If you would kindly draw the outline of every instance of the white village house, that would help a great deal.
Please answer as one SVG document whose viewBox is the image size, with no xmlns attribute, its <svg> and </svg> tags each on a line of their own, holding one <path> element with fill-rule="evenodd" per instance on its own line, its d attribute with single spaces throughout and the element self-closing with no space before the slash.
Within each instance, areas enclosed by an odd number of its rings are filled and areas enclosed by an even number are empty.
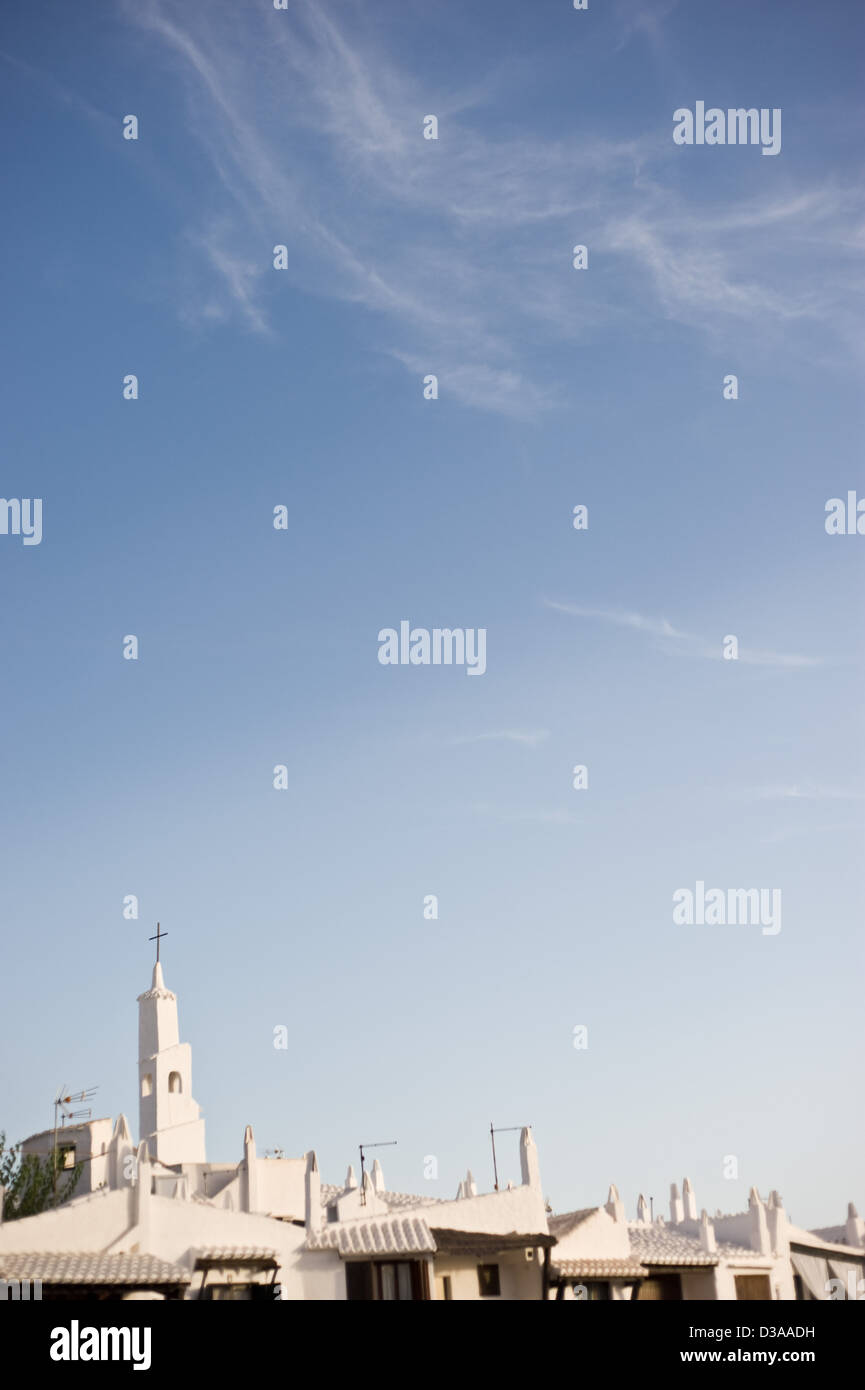
<svg viewBox="0 0 865 1390">
<path fill-rule="evenodd" d="M 314 1151 L 297 1158 L 258 1157 L 252 1127 L 246 1127 L 240 1161 L 213 1164 L 206 1159 L 205 1124 L 191 1090 L 191 1048 L 179 1039 L 176 995 L 166 988 L 158 959 L 149 989 L 139 996 L 139 1142 L 135 1145 L 125 1116 L 62 1127 L 55 1133 L 61 1163 L 84 1165 L 72 1200 L 39 1215 L 3 1223 L 0 1189 L 0 1286 L 13 1296 L 39 1285 L 43 1299 L 115 1298 L 335 1300 L 746 1299 L 865 1297 L 865 1225 L 851 1208 L 845 1226 L 810 1232 L 791 1226 L 776 1192 L 764 1203 L 753 1188 L 747 1211 L 731 1216 L 698 1216 L 691 1184 L 672 1191 L 669 1222 L 652 1220 L 641 1197 L 636 1221 L 629 1221 L 614 1186 L 605 1205 L 553 1216 L 543 1196 L 536 1145 L 528 1128 L 520 1133 L 521 1185 L 481 1194 L 469 1172 L 453 1201 L 389 1192 L 378 1160 L 359 1184 L 351 1167 L 342 1186 L 323 1185 Z M 23 1152 L 50 1156 L 56 1143 L 54 1129 L 26 1139 Z"/>
<path fill-rule="evenodd" d="M 135 1145 L 125 1116 L 62 1127 L 55 1138 L 66 1167 L 83 1160 L 82 1174 L 72 1200 L 39 1215 L 0 1225 L 0 1281 L 41 1281 L 42 1297 L 272 1298 L 278 1285 L 283 1299 L 541 1298 L 544 1263 L 553 1240 L 549 1233 L 534 1141 L 526 1129 L 520 1139 L 522 1185 L 480 1196 L 469 1173 L 454 1202 L 388 1192 L 378 1161 L 359 1186 L 351 1167 L 343 1187 L 323 1186 L 314 1151 L 297 1158 L 258 1157 L 251 1127 L 246 1128 L 240 1162 L 213 1164 L 206 1160 L 205 1125 L 191 1091 L 191 1047 L 180 1042 L 176 995 L 165 987 L 161 963 L 156 962 L 150 989 L 139 996 L 139 1143 Z M 56 1132 L 50 1129 L 23 1142 L 24 1153 L 52 1154 Z"/>
<path fill-rule="evenodd" d="M 846 1226 L 811 1232 L 791 1225 L 777 1191 L 764 1203 L 756 1189 L 751 1188 L 747 1210 L 733 1215 L 698 1213 L 691 1181 L 685 1178 L 681 1194 L 677 1185 L 671 1187 L 669 1218 L 651 1219 L 648 1204 L 640 1196 L 636 1220 L 628 1221 L 616 1187 L 611 1185 L 606 1205 L 549 1217 L 549 1228 L 558 1240 L 552 1254 L 550 1297 L 573 1298 L 578 1287 L 582 1298 L 661 1300 L 778 1300 L 865 1297 L 865 1224 L 850 1205 Z"/>
</svg>

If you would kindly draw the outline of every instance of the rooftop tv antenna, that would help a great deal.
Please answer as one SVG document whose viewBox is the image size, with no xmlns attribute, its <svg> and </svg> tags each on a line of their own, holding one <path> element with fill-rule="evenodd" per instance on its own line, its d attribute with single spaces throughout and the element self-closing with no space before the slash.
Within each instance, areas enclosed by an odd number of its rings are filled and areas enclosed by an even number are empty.
<svg viewBox="0 0 865 1390">
<path fill-rule="evenodd" d="M 505 1132 L 513 1132 L 517 1130 L 522 1130 L 526 1126 L 501 1127 L 495 1129 L 491 1121 L 490 1127 L 490 1131 L 494 1172 L 494 1190 L 499 1192 L 499 1186 L 497 1170 L 495 1143 L 495 1134 Z"/>
<path fill-rule="evenodd" d="M 360 1201 L 361 1205 L 366 1205 L 366 1196 L 364 1182 L 364 1177 L 365 1149 L 376 1147 L 396 1146 L 398 1141 L 379 1141 L 381 1142 L 370 1144 L 363 1144 L 359 1145 L 361 1175 L 360 1176 Z"/>
<path fill-rule="evenodd" d="M 59 1089 L 54 1101 L 53 1187 L 56 1198 L 57 1174 L 57 1151 L 58 1119 L 61 1118 L 64 1126 L 70 1121 L 82 1118 L 90 1118 L 92 1114 L 92 1107 L 71 1108 L 79 1103 L 92 1099 L 99 1087 L 86 1088 L 80 1092 L 67 1093 L 65 1085 Z"/>
</svg>

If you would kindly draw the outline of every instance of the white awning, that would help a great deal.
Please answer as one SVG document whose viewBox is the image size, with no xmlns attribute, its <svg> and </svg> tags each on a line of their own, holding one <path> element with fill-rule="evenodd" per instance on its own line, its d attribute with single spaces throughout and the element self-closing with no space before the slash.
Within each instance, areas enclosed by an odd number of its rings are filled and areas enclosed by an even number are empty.
<svg viewBox="0 0 865 1390">
<path fill-rule="evenodd" d="M 865 1268 L 861 1261 L 847 1260 L 830 1256 L 828 1262 L 830 1277 L 841 1280 L 843 1284 L 844 1293 L 837 1296 L 840 1298 L 856 1300 L 865 1296 Z"/>
<path fill-rule="evenodd" d="M 791 1257 L 794 1270 L 801 1278 L 803 1283 L 811 1298 L 821 1301 L 827 1300 L 829 1296 L 829 1291 L 827 1287 L 830 1276 L 826 1259 L 819 1256 L 793 1251 Z"/>
</svg>

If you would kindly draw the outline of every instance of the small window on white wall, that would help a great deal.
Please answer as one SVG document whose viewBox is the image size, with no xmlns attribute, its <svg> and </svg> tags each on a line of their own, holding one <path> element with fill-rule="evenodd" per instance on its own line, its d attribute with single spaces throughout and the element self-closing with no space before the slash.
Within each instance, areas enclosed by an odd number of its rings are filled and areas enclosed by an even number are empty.
<svg viewBox="0 0 865 1390">
<path fill-rule="evenodd" d="M 146 1074 L 142 1077 L 141 1086 L 141 1093 L 142 1097 L 149 1097 L 152 1093 L 152 1075 Z"/>
<path fill-rule="evenodd" d="M 182 1084 L 180 1072 L 172 1071 L 169 1076 L 168 1083 L 169 1092 L 174 1093 L 178 1093 L 182 1092 Z"/>
</svg>

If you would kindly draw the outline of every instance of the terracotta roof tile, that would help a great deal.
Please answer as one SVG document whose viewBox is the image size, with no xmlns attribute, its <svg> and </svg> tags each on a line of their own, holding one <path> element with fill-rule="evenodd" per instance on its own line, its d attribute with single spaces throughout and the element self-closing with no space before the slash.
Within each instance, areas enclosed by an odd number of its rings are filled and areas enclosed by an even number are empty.
<svg viewBox="0 0 865 1390">
<path fill-rule="evenodd" d="M 761 1256 L 758 1251 L 717 1240 L 717 1250 L 713 1253 L 705 1252 L 698 1237 L 665 1226 L 632 1224 L 628 1227 L 632 1254 L 642 1263 L 655 1266 L 664 1265 L 714 1267 L 724 1261 L 746 1264 L 758 1264 L 765 1267 L 771 1263 L 771 1257 Z"/>
<path fill-rule="evenodd" d="M 555 1244 L 555 1237 L 545 1233 L 534 1233 L 512 1232 L 507 1233 L 479 1232 L 431 1227 L 437 1250 L 442 1253 L 482 1257 L 509 1250 L 529 1248 L 549 1247 Z"/>
<path fill-rule="evenodd" d="M 375 1257 L 383 1255 L 433 1252 L 436 1247 L 427 1223 L 422 1217 L 384 1217 L 333 1223 L 308 1236 L 306 1245 L 309 1250 L 336 1249 L 341 1257 L 366 1255 Z"/>
<path fill-rule="evenodd" d="M 549 1216 L 548 1223 L 550 1231 L 560 1238 L 567 1234 L 599 1211 L 597 1207 L 591 1207 Z"/>
<path fill-rule="evenodd" d="M 0 1279 L 39 1280 L 45 1285 L 121 1285 L 174 1286 L 190 1282 L 190 1273 L 183 1267 L 144 1253 L 111 1254 L 88 1252 L 2 1252 L 0 1256 Z"/>
<path fill-rule="evenodd" d="M 196 1261 L 217 1264 L 246 1263 L 265 1263 L 274 1264 L 278 1263 L 276 1250 L 271 1248 L 257 1247 L 203 1247 L 195 1250 Z"/>
<path fill-rule="evenodd" d="M 552 1278 L 603 1279 L 636 1279 L 645 1277 L 648 1270 L 635 1259 L 619 1258 L 607 1258 L 554 1260 L 552 1264 Z"/>
</svg>

